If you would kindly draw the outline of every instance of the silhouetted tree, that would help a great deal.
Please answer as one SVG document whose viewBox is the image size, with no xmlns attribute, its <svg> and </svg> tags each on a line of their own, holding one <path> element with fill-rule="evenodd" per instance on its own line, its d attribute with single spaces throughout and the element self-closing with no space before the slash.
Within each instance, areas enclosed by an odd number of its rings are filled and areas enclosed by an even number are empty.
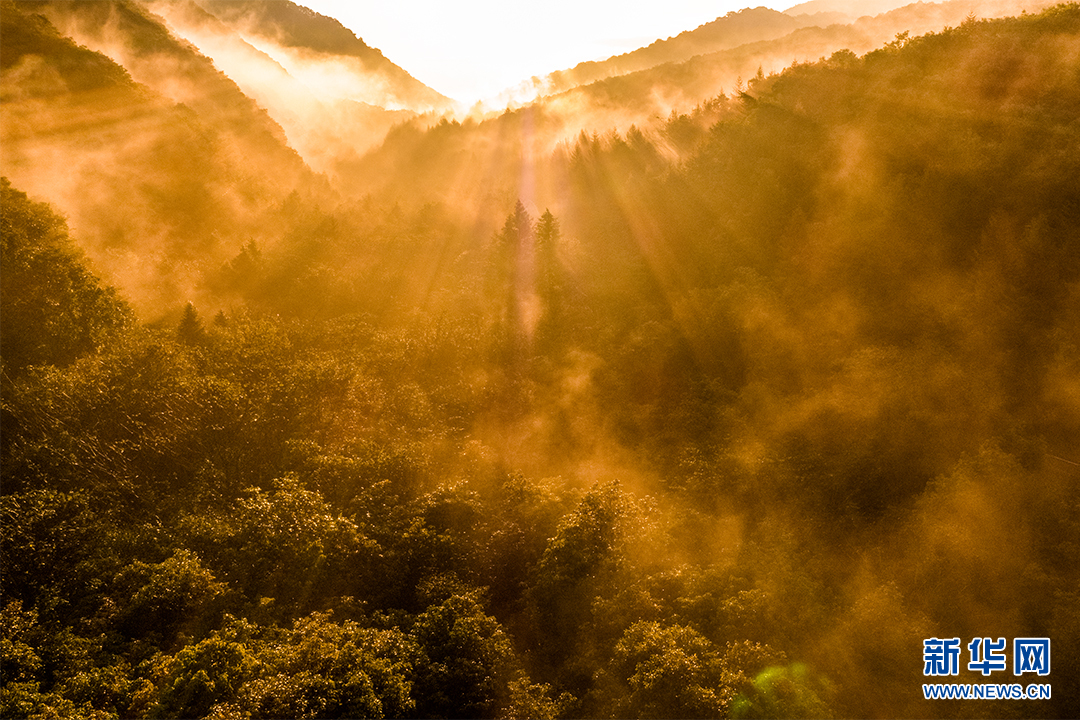
<svg viewBox="0 0 1080 720">
<path fill-rule="evenodd" d="M 182 317 L 177 329 L 177 336 L 180 341 L 186 344 L 193 345 L 201 344 L 205 339 L 205 331 L 200 317 L 193 304 L 189 302 L 185 306 Z"/>
</svg>

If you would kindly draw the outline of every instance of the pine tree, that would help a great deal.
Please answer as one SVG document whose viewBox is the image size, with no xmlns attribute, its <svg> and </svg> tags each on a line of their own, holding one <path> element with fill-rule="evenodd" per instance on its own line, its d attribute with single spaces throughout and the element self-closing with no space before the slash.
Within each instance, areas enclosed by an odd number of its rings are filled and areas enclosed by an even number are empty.
<svg viewBox="0 0 1080 720">
<path fill-rule="evenodd" d="M 190 301 L 185 307 L 182 318 L 177 329 L 177 336 L 180 341 L 189 345 L 197 345 L 202 343 L 205 339 L 205 331 L 198 313 Z"/>
</svg>

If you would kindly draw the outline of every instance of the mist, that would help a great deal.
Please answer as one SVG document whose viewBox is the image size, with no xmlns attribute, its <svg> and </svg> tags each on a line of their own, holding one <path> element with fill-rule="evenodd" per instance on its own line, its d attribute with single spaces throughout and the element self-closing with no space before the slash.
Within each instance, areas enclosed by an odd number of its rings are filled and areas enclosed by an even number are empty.
<svg viewBox="0 0 1080 720">
<path fill-rule="evenodd" d="M 204 2 L 5 3 L 2 8 L 3 358 L 4 678 L 2 714 L 221 717 L 1071 717 L 1077 713 L 1077 495 L 1080 425 L 1080 249 L 1079 142 L 1080 6 L 916 4 L 820 27 L 813 16 L 742 10 L 660 45 L 536 81 L 515 106 L 457 109 L 335 21 L 290 4 Z M 966 664 L 971 638 L 1047 638 L 1053 645 L 1050 677 L 982 673 Z M 1036 700 L 927 700 L 922 686 L 937 682 L 1052 684 L 1052 696 Z M 956 676 L 929 678 L 924 641 L 957 637 L 963 650 Z"/>
</svg>

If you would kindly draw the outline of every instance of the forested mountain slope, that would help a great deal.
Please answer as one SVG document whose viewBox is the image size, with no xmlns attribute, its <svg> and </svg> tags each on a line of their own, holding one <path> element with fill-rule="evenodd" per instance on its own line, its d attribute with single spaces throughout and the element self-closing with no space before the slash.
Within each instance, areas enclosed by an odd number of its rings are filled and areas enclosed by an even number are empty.
<svg viewBox="0 0 1080 720">
<path fill-rule="evenodd" d="M 406 124 L 389 134 L 385 142 L 342 172 L 351 179 L 350 187 L 403 201 L 417 197 L 436 199 L 472 209 L 485 196 L 503 204 L 523 194 L 517 183 L 528 176 L 537 208 L 559 202 L 551 188 L 563 181 L 559 171 L 549 168 L 523 174 L 523 166 L 545 167 L 552 153 L 569 153 L 580 134 L 627 133 L 632 127 L 649 135 L 658 152 L 669 158 L 718 117 L 728 100 L 789 65 L 827 57 L 838 51 L 861 53 L 921 32 L 934 32 L 978 18 L 966 0 L 953 0 L 943 3 L 917 3 L 874 17 L 865 17 L 851 24 L 803 28 L 776 40 L 756 42 L 602 80 L 538 100 L 526 106 L 483 121 L 443 122 L 435 128 Z M 1006 14 L 1016 5 L 1009 0 L 988 0 L 977 7 L 991 16 Z"/>
<path fill-rule="evenodd" d="M 340 96 L 320 92 L 321 88 L 306 85 L 265 52 L 254 47 L 233 28 L 193 3 L 163 0 L 146 4 L 154 13 L 163 17 L 174 34 L 192 43 L 251 98 L 257 102 L 284 130 L 289 142 L 312 168 L 325 173 L 336 183 L 336 168 L 343 163 L 354 162 L 359 155 L 382 141 L 392 126 L 417 116 L 412 110 L 392 110 Z"/>
<path fill-rule="evenodd" d="M 418 81 L 335 20 L 288 1 L 264 2 L 257 0 L 197 0 L 199 5 L 283 62 L 289 70 L 303 79 L 306 72 L 325 72 L 327 64 L 335 63 L 336 87 L 342 87 L 347 79 L 352 81 L 347 98 L 392 110 L 405 109 L 420 112 L 451 110 L 455 102 Z"/>
<path fill-rule="evenodd" d="M 784 10 L 785 14 L 793 15 L 825 13 L 841 13 L 846 15 L 852 20 L 869 15 L 875 15 L 893 10 L 906 4 L 903 0 L 812 0 L 795 5 Z"/>
<path fill-rule="evenodd" d="M 734 47 L 699 52 L 678 61 L 658 62 L 633 72 L 611 73 L 612 77 L 579 87 L 543 101 L 550 108 L 576 111 L 586 116 L 606 113 L 626 126 L 627 122 L 646 123 L 650 117 L 663 116 L 673 107 L 684 113 L 705 99 L 724 92 L 737 92 L 760 71 L 766 74 L 779 71 L 795 62 L 815 61 L 844 48 L 861 55 L 890 41 L 898 34 L 918 35 L 961 24 L 965 19 L 1001 17 L 1019 13 L 1022 7 L 1035 12 L 1054 3 L 1048 0 L 1017 2 L 1013 0 L 991 0 L 973 3 L 966 0 L 949 0 L 939 3 L 914 3 L 874 16 L 863 16 L 850 23 L 810 24 L 808 20 L 800 27 L 777 37 L 750 38 Z"/>
<path fill-rule="evenodd" d="M 165 99 L 187 107 L 237 155 L 234 162 L 245 162 L 249 174 L 275 175 L 278 182 L 292 188 L 304 180 L 311 181 L 311 173 L 287 143 L 280 127 L 205 56 L 171 34 L 160 20 L 137 3 L 123 1 L 74 0 L 67 2 L 25 2 L 20 6 L 24 13 L 42 13 L 62 33 L 82 46 L 105 55 L 123 67 L 136 82 L 147 87 Z"/>
<path fill-rule="evenodd" d="M 274 201 L 280 202 L 295 188 L 306 195 L 327 193 L 328 187 L 285 142 L 282 130 L 207 59 L 177 41 L 138 5 L 120 2 L 26 3 L 3 5 L 2 80 L 4 110 L 1 121 L 3 171 L 18 186 L 54 202 L 79 231 L 81 242 L 98 269 L 122 285 L 133 301 L 147 309 L 167 306 L 179 294 L 195 294 L 206 266 L 213 267 L 242 244 L 238 238 L 261 236 L 262 215 Z M 117 55 L 127 68 L 59 33 L 49 16 L 85 42 Z"/>
<path fill-rule="evenodd" d="M 609 77 L 623 75 L 670 62 L 683 62 L 697 55 L 728 49 L 749 43 L 771 40 L 788 34 L 801 27 L 825 25 L 840 21 L 841 17 L 821 16 L 804 16 L 794 17 L 761 6 L 729 13 L 697 28 L 666 39 L 656 41 L 648 46 L 604 60 L 581 63 L 573 68 L 548 75 L 540 81 L 540 93 L 555 94 L 580 85 L 585 85 Z"/>
<path fill-rule="evenodd" d="M 546 121 L 539 106 L 489 122 L 400 129 L 370 161 L 382 185 L 373 192 L 314 201 L 296 194 L 272 205 L 269 228 L 204 277 L 199 298 L 172 321 L 141 326 L 80 258 L 43 185 L 30 194 L 4 182 L 0 347 L 3 557 L 0 715 L 14 717 L 1076 717 L 1080 710 L 1079 582 L 1080 268 L 1080 4 L 1070 3 L 1015 18 L 981 20 L 791 67 L 648 128 L 581 135 L 558 148 L 520 141 Z M 4 71 L 19 69 L 19 101 L 100 103 L 111 93 L 165 127 L 177 109 L 39 19 L 4 9 Z M 924 639 L 1051 638 L 1051 698 L 1038 700 L 923 700 Z M 10 267 L 47 280 L 9 294 Z M 963 662 L 953 682 L 988 682 Z"/>
</svg>

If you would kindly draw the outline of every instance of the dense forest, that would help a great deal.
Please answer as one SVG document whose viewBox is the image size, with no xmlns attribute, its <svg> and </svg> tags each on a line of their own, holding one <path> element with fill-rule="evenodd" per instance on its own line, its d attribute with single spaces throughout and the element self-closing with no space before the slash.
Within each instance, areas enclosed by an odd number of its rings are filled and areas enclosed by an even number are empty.
<svg viewBox="0 0 1080 720">
<path fill-rule="evenodd" d="M 709 55 L 583 85 L 590 107 L 575 116 L 565 92 L 490 117 L 436 117 L 428 107 L 400 108 L 372 149 L 315 167 L 272 116 L 161 19 L 162 2 L 3 2 L 1 287 L 0 717 L 24 718 L 1078 717 L 1080 704 L 1080 3 L 897 35 L 862 55 L 849 49 L 736 79 L 650 122 L 625 124 L 634 82 L 675 93 Z M 1053 697 L 1043 700 L 924 700 L 925 638 L 1051 638 Z M 288 2 L 256 18 L 234 3 L 206 0 L 168 12 L 220 40 L 231 22 L 293 27 L 297 46 L 327 20 L 309 12 L 293 26 Z M 359 40 L 325 36 L 427 103 L 440 100 Z M 345 116 L 312 98 L 306 118 Z M 962 663 L 958 682 L 984 681 Z"/>
</svg>

